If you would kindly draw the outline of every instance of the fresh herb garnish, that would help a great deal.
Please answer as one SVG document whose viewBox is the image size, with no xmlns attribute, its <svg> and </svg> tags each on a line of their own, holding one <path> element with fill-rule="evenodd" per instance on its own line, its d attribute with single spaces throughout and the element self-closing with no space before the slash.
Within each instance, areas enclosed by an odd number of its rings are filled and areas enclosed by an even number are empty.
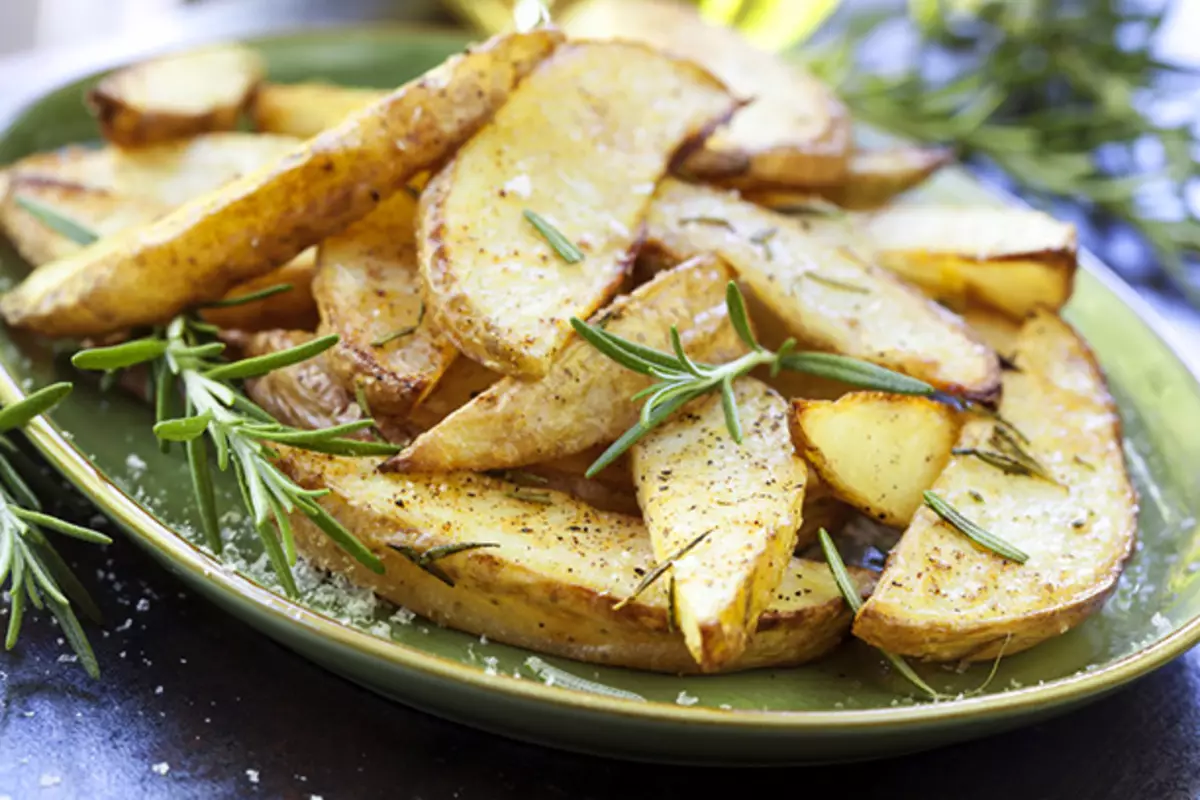
<svg viewBox="0 0 1200 800">
<path fill-rule="evenodd" d="M 226 308 L 240 306 L 261 300 L 293 290 L 292 284 L 283 283 L 266 287 L 262 289 L 242 295 L 227 298 L 203 304 L 199 308 Z"/>
<path fill-rule="evenodd" d="M 555 251 L 563 261 L 569 264 L 574 264 L 584 260 L 584 255 L 581 250 L 543 217 L 532 210 L 527 209 L 523 211 L 524 216 Z"/>
<path fill-rule="evenodd" d="M 726 219 L 720 217 L 712 216 L 699 215 L 697 216 L 684 217 L 677 220 L 681 224 L 698 224 L 716 227 L 721 227 L 731 232 L 736 233 L 735 227 Z"/>
<path fill-rule="evenodd" d="M 212 328 L 184 313 L 149 337 L 109 347 L 80 351 L 71 360 L 78 368 L 111 371 L 150 361 L 156 377 L 156 434 L 163 443 L 183 442 L 206 542 L 215 553 L 222 550 L 208 448 L 201 437 L 208 436 L 220 471 L 234 470 L 243 500 L 279 580 L 290 597 L 298 593 L 291 570 L 297 559 L 289 514 L 298 509 L 353 558 L 376 572 L 382 571 L 382 562 L 315 500 L 328 492 L 301 488 L 273 464 L 269 442 L 317 452 L 353 456 L 391 455 L 400 449 L 389 444 L 346 437 L 373 425 L 370 418 L 321 430 L 304 430 L 282 425 L 243 395 L 233 382 L 259 376 L 309 359 L 336 344 L 337 336 L 322 337 L 286 350 L 232 362 L 219 361 L 225 345 L 212 339 Z M 184 417 L 172 417 L 171 399 L 177 384 L 182 386 L 185 403 Z"/>
<path fill-rule="evenodd" d="M 815 196 L 802 201 L 795 201 L 780 205 L 771 205 L 772 210 L 778 213 L 791 216 L 811 215 L 832 218 L 846 217 L 847 213 L 842 207 L 826 199 Z"/>
<path fill-rule="evenodd" d="M 822 527 L 818 531 L 819 540 L 827 562 L 836 584 L 844 600 L 854 615 L 862 608 L 863 603 L 857 588 L 849 574 L 837 548 L 828 532 Z M 932 699 L 946 699 L 944 695 L 930 687 L 903 658 L 883 649 L 879 650 L 896 670 L 900 674 Z"/>
<path fill-rule="evenodd" d="M 437 546 L 424 551 L 418 551 L 412 546 L 389 543 L 388 547 L 402 555 L 423 570 L 427 572 L 450 587 L 455 587 L 455 582 L 436 562 L 447 557 L 470 550 L 499 547 L 499 543 L 472 542 Z"/>
<path fill-rule="evenodd" d="M 635 599 L 664 574 L 679 560 L 700 544 L 712 533 L 714 529 L 709 529 L 677 549 L 653 567 L 634 589 L 632 593 L 613 606 L 614 611 L 622 608 Z M 674 615 L 673 601 L 668 613 L 673 625 Z M 673 599 L 674 594 L 674 586 L 672 582 L 670 594 Z"/>
<path fill-rule="evenodd" d="M 1023 564 L 1029 559 L 1028 554 L 983 528 L 965 516 L 933 491 L 928 490 L 923 493 L 924 504 L 937 514 L 940 518 L 965 536 L 981 546 L 1007 559 Z"/>
<path fill-rule="evenodd" d="M 847 292 L 859 294 L 869 294 L 871 290 L 856 284 L 831 277 L 818 272 L 809 271 L 802 274 L 802 277 L 832 288 Z"/>
<path fill-rule="evenodd" d="M 16 205 L 36 218 L 43 224 L 76 243 L 85 246 L 99 240 L 97 234 L 60 213 L 51 207 L 29 197 L 18 194 L 13 197 Z"/>
<path fill-rule="evenodd" d="M 951 454 L 972 456 L 1010 475 L 1018 475 L 1036 478 L 1061 486 L 1060 482 L 1052 476 L 1038 460 L 1030 454 L 1007 425 L 996 424 L 988 441 L 993 450 L 985 450 L 978 448 L 954 448 Z"/>
<path fill-rule="evenodd" d="M 775 352 L 765 349 L 754 339 L 743 297 L 733 281 L 727 285 L 726 298 L 730 322 L 750 351 L 725 365 L 698 364 L 685 354 L 677 328 L 670 330 L 673 353 L 663 352 L 625 339 L 575 318 L 570 322 L 578 334 L 607 357 L 629 369 L 658 378 L 658 382 L 635 395 L 634 400 L 648 398 L 642 409 L 639 422 L 625 433 L 592 464 L 585 474 L 592 477 L 611 463 L 646 434 L 691 400 L 715 391 L 721 392 L 728 430 L 735 441 L 741 442 L 741 428 L 732 386 L 735 381 L 759 366 L 768 365 L 773 375 L 786 369 L 836 380 L 859 387 L 898 394 L 917 395 L 939 398 L 945 396 L 927 383 L 870 363 L 845 356 L 819 352 L 794 352 L 795 342 L 789 339 Z"/>
<path fill-rule="evenodd" d="M 372 347 L 382 347 L 394 340 L 411 335 L 421 326 L 426 314 L 426 305 L 423 299 L 419 307 L 419 311 L 417 319 L 415 323 L 387 334 L 377 339 L 371 343 Z"/>
<path fill-rule="evenodd" d="M 778 231 L 777 227 L 770 227 L 757 232 L 750 237 L 749 241 L 761 248 L 767 261 L 773 261 L 773 252 L 770 245 L 771 241 Z"/>
<path fill-rule="evenodd" d="M 505 492 L 504 496 L 514 499 L 545 505 L 549 505 L 553 503 L 553 499 L 549 492 L 533 490 L 521 487 Z"/>
<path fill-rule="evenodd" d="M 523 470 L 513 469 L 496 469 L 484 471 L 486 475 L 515 483 L 521 483 L 543 485 L 549 483 L 549 479 L 544 476 Z"/>
</svg>

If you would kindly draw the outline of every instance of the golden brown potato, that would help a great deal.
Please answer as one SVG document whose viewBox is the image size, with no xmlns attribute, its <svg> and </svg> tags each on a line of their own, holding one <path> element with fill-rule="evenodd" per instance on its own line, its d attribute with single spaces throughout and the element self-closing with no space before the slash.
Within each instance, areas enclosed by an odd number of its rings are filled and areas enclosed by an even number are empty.
<svg viewBox="0 0 1200 800">
<path fill-rule="evenodd" d="M 1076 234 L 1074 226 L 1032 209 L 919 205 L 893 207 L 864 217 L 865 234 L 877 254 L 879 263 L 936 297 L 959 303 L 973 300 L 999 310 L 1020 321 L 1036 308 L 1060 309 L 1071 295 L 1076 264 Z"/>
<path fill-rule="evenodd" d="M 993 399 L 999 388 L 999 366 L 995 353 L 975 338 L 960 318 L 925 298 L 882 269 L 867 262 L 855 251 L 853 231 L 839 220 L 785 217 L 743 200 L 733 193 L 668 179 L 661 182 L 647 220 L 649 242 L 677 258 L 710 251 L 720 253 L 763 303 L 773 308 L 800 341 L 817 348 L 863 359 L 926 381 L 948 391 L 978 399 Z"/>
<path fill-rule="evenodd" d="M 770 605 L 794 549 L 804 501 L 807 467 L 794 451 L 787 433 L 788 408 L 785 400 L 760 381 L 744 377 L 733 388 L 744 433 L 740 444 L 729 435 L 719 393 L 704 397 L 686 406 L 679 414 L 650 432 L 630 450 L 638 497 L 657 563 L 673 560 L 669 574 L 663 576 L 673 594 L 676 617 L 688 649 L 703 672 L 714 672 L 737 660 L 746 649 L 762 611 Z"/>
<path fill-rule="evenodd" d="M 1018 652 L 1074 627 L 1100 606 L 1114 585 L 1133 544 L 1136 528 L 1136 496 L 1126 473 L 1119 417 L 1091 352 L 1068 325 L 1049 312 L 1038 312 L 1023 326 L 1018 340 L 1017 371 L 1005 372 L 1000 414 L 1028 443 L 1021 445 L 1049 476 L 1005 472 L 973 454 L 955 455 L 932 489 L 967 518 L 1029 555 L 1021 564 L 978 546 L 926 508 L 919 511 L 889 558 L 876 595 L 863 605 L 854 632 L 869 643 L 896 653 L 939 660 L 981 660 Z M 989 452 L 999 450 L 996 418 L 976 417 L 965 424 L 956 449 Z"/>
<path fill-rule="evenodd" d="M 857 150 L 851 155 L 846 173 L 834 184 L 792 189 L 743 190 L 743 196 L 755 203 L 783 211 L 794 206 L 804 206 L 815 198 L 833 203 L 842 208 L 857 210 L 878 208 L 886 204 L 900 194 L 920 184 L 936 171 L 952 161 L 953 155 L 948 149 L 902 145 L 888 148 L 871 150 Z"/>
<path fill-rule="evenodd" d="M 241 112 L 253 94 L 265 71 L 264 59 L 256 51 L 241 45 L 227 44 L 164 56 L 128 66 L 105 77 L 87 94 L 87 103 L 95 116 L 106 139 L 122 147 L 138 147 L 207 132 L 234 129 Z"/>
<path fill-rule="evenodd" d="M 342 86 L 318 82 L 295 84 L 263 83 L 256 92 L 251 111 L 257 131 L 309 138 L 340 123 L 350 114 L 380 99 L 387 94 L 386 90 Z"/>
<path fill-rule="evenodd" d="M 696 665 L 679 634 L 671 630 L 665 583 L 657 582 L 619 610 L 616 603 L 630 594 L 654 561 L 646 529 L 637 517 L 597 511 L 563 494 L 466 473 L 413 476 L 377 474 L 369 460 L 285 451 L 278 466 L 304 487 L 332 490 L 318 501 L 382 559 L 386 570 L 382 576 L 364 568 L 299 515 L 293 517 L 298 548 L 319 566 L 333 570 L 438 623 L 520 647 L 581 660 L 671 673 L 696 672 Z M 794 558 L 742 656 L 724 666 L 725 671 L 802 663 L 824 654 L 842 638 L 850 618 L 826 565 Z M 398 551 L 405 547 L 415 559 L 435 548 L 465 544 L 492 544 L 436 559 L 433 563 L 453 585 L 442 581 Z M 866 593 L 871 578 L 858 572 L 859 587 Z"/>
<path fill-rule="evenodd" d="M 740 188 L 809 186 L 839 183 L 852 148 L 851 121 L 847 110 L 830 89 L 798 65 L 754 47 L 734 31 L 705 23 L 692 7 L 670 0 L 596 0 L 578 4 L 578 12 L 568 15 L 564 26 L 572 36 L 637 40 L 694 61 L 711 70 L 737 94 L 751 101 L 733 120 L 728 129 L 719 132 L 683 162 L 682 171 L 702 179 Z"/>
<path fill-rule="evenodd" d="M 922 493 L 931 487 L 947 463 L 959 429 L 958 414 L 944 404 L 923 397 L 901 396 L 877 392 L 851 392 L 834 401 L 794 400 L 791 428 L 797 451 L 810 463 L 833 495 L 884 524 L 905 528 L 922 502 Z"/>
<path fill-rule="evenodd" d="M 78 145 L 70 145 L 51 151 L 33 154 L 19 160 L 5 170 L 10 176 L 46 180 L 50 182 L 82 186 L 92 189 L 118 191 L 113 165 L 115 148 Z"/>
<path fill-rule="evenodd" d="M 101 336 L 139 325 L 160 322 L 190 305 L 219 298 L 235 285 L 264 273 L 373 210 L 382 199 L 403 188 L 406 180 L 444 158 L 486 121 L 520 79 L 556 47 L 562 35 L 543 28 L 532 33 L 501 36 L 442 65 L 261 170 L 188 203 L 149 226 L 128 230 L 38 271 L 0 301 L 0 312 L 10 325 L 50 336 Z"/>
<path fill-rule="evenodd" d="M 556 359 L 548 375 L 540 381 L 501 380 L 414 441 L 411 446 L 384 465 L 386 469 L 415 472 L 506 468 L 550 460 L 614 440 L 638 420 L 639 405 L 629 398 L 653 381 L 612 361 L 581 338 L 575 337 Z M 677 326 L 695 359 L 709 360 L 715 348 L 727 349 L 735 339 L 725 314 L 724 295 L 729 273 L 724 264 L 710 257 L 700 257 L 659 275 L 656 279 L 614 302 L 597 317 L 607 319 L 606 330 L 650 347 L 669 349 L 669 327 Z"/>
<path fill-rule="evenodd" d="M 983 306 L 968 306 L 958 311 L 977 337 L 991 347 L 1001 358 L 1010 362 L 1015 358 L 1018 337 L 1021 325 L 1019 322 L 1001 312 Z"/>
<path fill-rule="evenodd" d="M 327 353 L 328 363 L 344 387 L 362 392 L 372 412 L 404 417 L 427 396 L 459 353 L 426 315 L 415 238 L 416 200 L 400 191 L 362 220 L 322 243 L 319 248 L 319 268 L 312 288 L 321 316 L 320 333 L 339 335 L 339 343 Z"/>
<path fill-rule="evenodd" d="M 571 335 L 570 317 L 587 317 L 617 292 L 635 256 L 642 221 L 656 182 L 679 146 L 702 137 L 737 105 L 718 80 L 699 68 L 635 43 L 594 42 L 565 44 L 522 83 L 488 126 L 462 148 L 422 192 L 419 237 L 422 270 L 436 321 L 464 354 L 497 371 L 527 380 L 545 377 L 555 356 Z M 529 213 L 539 215 L 578 251 L 568 262 Z"/>
</svg>

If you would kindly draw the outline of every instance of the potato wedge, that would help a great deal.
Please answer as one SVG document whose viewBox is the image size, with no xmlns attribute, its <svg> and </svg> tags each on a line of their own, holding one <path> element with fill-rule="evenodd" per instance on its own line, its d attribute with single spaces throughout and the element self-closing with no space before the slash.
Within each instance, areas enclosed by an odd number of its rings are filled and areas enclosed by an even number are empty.
<svg viewBox="0 0 1200 800">
<path fill-rule="evenodd" d="M 944 148 L 932 148 L 903 145 L 895 147 L 872 150 L 856 150 L 850 157 L 847 171 L 837 183 L 790 190 L 746 190 L 742 193 L 747 199 L 770 208 L 783 210 L 791 206 L 801 205 L 815 197 L 834 203 L 842 208 L 855 210 L 874 209 L 885 205 L 898 195 L 920 184 L 936 171 L 953 160 L 952 152 Z"/>
<path fill-rule="evenodd" d="M 1004 472 L 971 455 L 955 455 L 934 485 L 934 491 L 970 519 L 1030 555 L 1023 565 L 980 548 L 927 509 L 919 510 L 889 558 L 876 595 L 860 610 L 854 633 L 870 643 L 896 653 L 939 660 L 981 660 L 1018 652 L 1074 627 L 1104 602 L 1131 550 L 1136 530 L 1136 496 L 1126 473 L 1119 418 L 1100 371 L 1086 345 L 1066 323 L 1044 310 L 1025 323 L 1018 338 L 1017 371 L 1006 371 L 1000 414 L 1030 441 L 1025 447 L 1057 481 Z M 965 423 L 957 447 L 992 449 L 993 419 L 977 417 Z"/>
<path fill-rule="evenodd" d="M 1012 362 L 1016 356 L 1017 342 L 1021 324 L 1003 313 L 983 306 L 968 305 L 958 311 L 978 338 L 994 350 L 1002 360 Z"/>
<path fill-rule="evenodd" d="M 623 608 L 615 609 L 617 601 L 629 595 L 654 561 L 646 529 L 637 517 L 600 512 L 557 492 L 543 492 L 535 501 L 522 498 L 522 486 L 497 479 L 463 473 L 428 476 L 380 475 L 366 459 L 346 459 L 286 450 L 277 465 L 304 487 L 332 490 L 319 501 L 384 561 L 383 576 L 362 568 L 301 517 L 293 517 L 298 548 L 321 567 L 332 569 L 435 622 L 505 643 L 580 660 L 673 673 L 698 671 L 680 635 L 670 630 L 665 585 L 653 585 Z M 824 563 L 792 559 L 744 654 L 723 666 L 724 671 L 801 663 L 823 655 L 844 636 L 849 615 Z M 464 551 L 435 561 L 452 586 L 419 567 L 395 548 L 426 554 L 431 548 L 478 542 L 495 546 Z M 859 572 L 860 587 L 867 592 L 871 580 Z"/>
<path fill-rule="evenodd" d="M 134 64 L 106 76 L 87 95 L 87 104 L 97 119 L 104 138 L 122 147 L 138 147 L 207 132 L 233 129 L 265 72 L 265 61 L 259 53 L 242 45 L 226 44 L 164 56 Z"/>
<path fill-rule="evenodd" d="M 878 263 L 937 297 L 963 301 L 973 300 L 999 310 L 1019 320 L 1040 306 L 1055 311 L 1068 301 L 1073 287 L 1077 248 L 1075 227 L 1032 209 L 922 205 L 893 207 L 865 217 L 865 233 L 877 253 Z"/>
<path fill-rule="evenodd" d="M 633 261 L 650 195 L 677 148 L 699 138 L 732 113 L 737 103 L 717 80 L 693 64 L 675 60 L 640 44 L 610 42 L 564 44 L 517 88 L 490 124 L 462 148 L 422 192 L 419 237 L 423 273 L 436 321 L 464 354 L 497 371 L 525 379 L 543 378 L 571 333 L 569 318 L 589 316 L 616 292 Z M 536 212 L 584 254 L 573 264 L 562 257 L 526 215 Z"/>
<path fill-rule="evenodd" d="M 915 292 L 887 272 L 864 261 L 853 248 L 853 233 L 838 220 L 785 217 L 740 199 L 736 194 L 668 179 L 660 184 L 647 220 L 649 243 L 678 258 L 712 250 L 726 259 L 756 296 L 790 326 L 793 334 L 807 345 L 867 360 L 926 381 L 948 391 L 978 399 L 991 399 L 999 390 L 999 366 L 995 354 L 973 336 L 961 319 Z"/>
<path fill-rule="evenodd" d="M 485 122 L 523 76 L 556 47 L 562 35 L 543 28 L 531 33 L 499 36 L 406 85 L 269 166 L 188 203 L 151 225 L 106 238 L 71 258 L 46 266 L 0 300 L 0 312 L 10 325 L 50 336 L 98 336 L 165 320 L 189 305 L 218 298 L 235 285 L 269 271 L 327 236 L 369 213 L 383 198 L 401 189 L 407 179 L 441 160 Z"/>
<path fill-rule="evenodd" d="M 82 145 L 70 145 L 56 150 L 32 154 L 7 167 L 6 172 L 11 178 L 43 179 L 50 182 L 83 186 L 92 189 L 119 191 L 115 177 L 114 162 L 115 147 L 94 147 Z"/>
<path fill-rule="evenodd" d="M 463 469 L 492 469 L 514 467 L 554 459 L 614 440 L 637 421 L 640 406 L 629 398 L 652 382 L 650 378 L 613 362 L 581 338 L 575 337 L 559 354 L 545 379 L 529 382 L 506 377 L 441 422 L 384 465 L 384 469 L 411 472 L 442 472 Z M 669 349 L 669 328 L 677 325 L 694 358 L 708 361 L 715 347 L 730 348 L 734 340 L 724 309 L 724 293 L 729 274 L 726 265 L 705 255 L 663 273 L 628 296 L 622 296 L 600 314 L 610 332 L 655 348 Z"/>
<path fill-rule="evenodd" d="M 744 377 L 733 388 L 745 435 L 740 445 L 728 433 L 720 394 L 704 397 L 686 407 L 679 415 L 654 429 L 631 449 L 631 461 L 639 500 L 657 564 L 671 560 L 668 590 L 673 593 L 676 617 L 688 649 L 703 672 L 714 672 L 735 661 L 746 649 L 762 611 L 770 604 L 794 549 L 804 501 L 807 467 L 794 451 L 787 433 L 788 408 L 784 399 L 760 381 Z"/>
<path fill-rule="evenodd" d="M 310 138 L 340 123 L 350 114 L 380 99 L 387 94 L 386 90 L 353 87 L 317 82 L 294 84 L 263 83 L 256 92 L 251 111 L 256 131 Z"/>
<path fill-rule="evenodd" d="M 672 0 L 596 0 L 578 5 L 578 12 L 567 16 L 564 28 L 573 36 L 623 39 L 644 42 L 707 67 L 737 94 L 753 101 L 734 118 L 729 128 L 716 134 L 684 161 L 681 170 L 698 178 L 740 188 L 810 186 L 840 182 L 852 148 L 851 121 L 847 110 L 830 89 L 798 65 L 756 48 L 734 31 L 706 23 L 693 8 Z"/>
<path fill-rule="evenodd" d="M 320 333 L 339 335 L 339 343 L 327 353 L 327 361 L 341 383 L 357 393 L 361 389 L 371 412 L 403 417 L 425 398 L 459 353 L 426 314 L 415 237 L 416 201 L 405 192 L 397 192 L 365 218 L 319 245 L 319 266 L 312 290 L 321 316 Z"/>
<path fill-rule="evenodd" d="M 921 494 L 932 486 L 948 462 L 959 430 L 959 414 L 944 404 L 923 397 L 901 396 L 875 392 L 851 392 L 834 401 L 793 400 L 790 422 L 796 449 L 814 469 L 833 495 L 887 526 L 906 527 L 923 501 Z"/>
</svg>

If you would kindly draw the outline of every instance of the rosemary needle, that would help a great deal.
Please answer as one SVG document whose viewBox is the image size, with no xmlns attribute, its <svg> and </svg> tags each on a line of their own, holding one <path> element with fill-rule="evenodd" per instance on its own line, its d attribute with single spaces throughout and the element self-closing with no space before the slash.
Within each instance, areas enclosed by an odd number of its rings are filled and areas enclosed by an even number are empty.
<svg viewBox="0 0 1200 800">
<path fill-rule="evenodd" d="M 1021 564 L 1025 563 L 1029 557 L 1025 552 L 983 528 L 968 518 L 934 492 L 928 490 L 923 493 L 924 504 L 948 524 L 979 545 L 1003 557 Z"/>
<path fill-rule="evenodd" d="M 555 251 L 563 261 L 569 264 L 574 264 L 584 260 L 584 255 L 581 250 L 547 220 L 532 210 L 527 209 L 523 211 L 524 216 Z"/>
</svg>

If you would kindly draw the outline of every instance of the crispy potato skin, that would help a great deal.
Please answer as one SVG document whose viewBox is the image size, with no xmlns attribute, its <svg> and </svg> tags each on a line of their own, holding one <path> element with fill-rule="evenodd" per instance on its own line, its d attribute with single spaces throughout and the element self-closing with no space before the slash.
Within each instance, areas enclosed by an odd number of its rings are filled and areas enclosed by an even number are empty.
<svg viewBox="0 0 1200 800">
<path fill-rule="evenodd" d="M 678 149 L 690 141 L 701 140 L 739 105 L 719 81 L 692 63 L 675 60 L 643 45 L 611 41 L 566 44 L 536 68 L 482 131 L 466 144 L 422 192 L 419 239 L 422 270 L 437 322 L 463 353 L 498 372 L 530 381 L 546 376 L 555 355 L 571 337 L 570 317 L 588 317 L 618 291 L 636 255 L 642 220 L 655 184 Z M 541 215 L 584 254 L 579 263 L 566 263 L 523 214 L 531 210 Z M 596 158 L 597 152 L 610 153 L 611 159 Z"/>
<path fill-rule="evenodd" d="M 669 630 L 665 586 L 657 582 L 623 608 L 613 609 L 618 600 L 630 593 L 654 561 L 646 531 L 638 518 L 598 511 L 553 491 L 548 505 L 512 497 L 519 487 L 506 481 L 462 473 L 421 476 L 379 475 L 365 459 L 346 459 L 286 450 L 278 466 L 304 487 L 333 490 L 319 501 L 384 561 L 385 574 L 376 575 L 348 557 L 302 517 L 293 518 L 298 546 L 307 557 L 438 623 L 517 646 L 584 661 L 672 673 L 691 673 L 699 670 L 678 633 Z M 849 622 L 846 608 L 824 564 L 794 559 L 742 657 L 725 665 L 724 671 L 797 664 L 819 657 L 838 643 Z M 422 552 L 438 545 L 486 541 L 500 546 L 463 552 L 437 562 L 456 584 L 451 588 L 419 568 L 388 545 L 405 545 Z M 865 593 L 871 579 L 858 575 Z"/>
<path fill-rule="evenodd" d="M 728 129 L 720 131 L 684 159 L 680 173 L 738 188 L 811 186 L 835 184 L 842 180 L 852 148 L 851 121 L 848 111 L 832 91 L 804 69 L 753 46 L 734 31 L 706 23 L 693 8 L 672 0 L 598 0 L 579 5 L 579 10 L 566 16 L 565 29 L 574 36 L 641 41 L 705 66 L 739 95 L 753 101 L 736 115 Z"/>
<path fill-rule="evenodd" d="M 733 386 L 744 431 L 740 445 L 729 436 L 719 394 L 699 399 L 648 434 L 629 451 L 639 500 L 657 563 L 662 563 L 703 536 L 703 540 L 673 562 L 670 579 L 678 622 L 690 653 L 704 672 L 715 672 L 744 653 L 761 612 L 770 604 L 795 547 L 804 502 L 807 467 L 794 452 L 787 431 L 788 408 L 783 398 L 761 382 L 745 377 Z"/>
<path fill-rule="evenodd" d="M 958 414 L 946 405 L 924 397 L 894 395 L 878 392 L 851 392 L 834 401 L 794 399 L 789 423 L 797 451 L 802 454 L 834 495 L 882 524 L 904 528 L 923 501 L 921 493 L 931 487 L 948 462 L 960 425 Z"/>
<path fill-rule="evenodd" d="M 554 459 L 613 440 L 636 422 L 640 406 L 628 399 L 651 382 L 650 378 L 627 369 L 607 358 L 578 336 L 560 353 L 546 378 L 533 382 L 503 379 L 451 415 L 383 466 L 389 470 L 412 472 L 507 468 Z M 707 360 L 710 348 L 730 341 L 733 335 L 724 312 L 724 288 L 730 274 L 724 263 L 705 255 L 663 273 L 628 296 L 622 296 L 598 315 L 611 332 L 659 349 L 669 348 L 669 328 L 675 324 L 688 340 L 694 357 Z"/>
<path fill-rule="evenodd" d="M 312 288 L 321 317 L 320 334 L 338 334 L 340 340 L 328 354 L 328 364 L 344 386 L 355 392 L 360 386 L 372 412 L 401 417 L 424 399 L 459 353 L 434 324 L 431 315 L 426 314 L 414 235 L 416 201 L 402 191 L 382 203 L 376 211 L 341 233 L 326 240 L 319 247 L 319 268 Z M 403 330 L 409 332 L 385 342 Z"/>
<path fill-rule="evenodd" d="M 649 243 L 679 259 L 702 252 L 717 252 L 729 262 L 744 283 L 791 328 L 791 333 L 809 346 L 859 358 L 917 377 L 950 392 L 981 400 L 993 400 L 999 389 L 999 364 L 995 354 L 974 336 L 962 320 L 857 254 L 853 230 L 841 220 L 793 218 L 780 215 L 740 199 L 737 194 L 669 179 L 661 181 L 647 220 Z"/>
<path fill-rule="evenodd" d="M 265 72 L 265 63 L 257 52 L 239 45 L 225 45 L 171 55 L 135 64 L 110 74 L 88 93 L 86 101 L 97 120 L 104 138 L 122 147 L 130 148 L 144 146 L 207 132 L 233 129 L 242 110 L 248 103 Z"/>
<path fill-rule="evenodd" d="M 1030 554 L 1029 561 L 1021 565 L 977 547 L 926 509 L 920 510 L 890 556 L 876 594 L 864 605 L 855 624 L 855 634 L 872 644 L 901 654 L 939 660 L 981 660 L 1018 652 L 1071 629 L 1103 604 L 1132 548 L 1136 530 L 1136 496 L 1126 473 L 1117 412 L 1092 354 L 1069 326 L 1049 312 L 1039 312 L 1023 325 L 1018 344 L 1017 371 L 1006 372 L 1001 414 L 1031 440 L 1028 448 L 1062 485 L 1002 472 L 970 456 L 954 456 L 933 489 L 972 520 Z M 958 447 L 986 446 L 994 421 L 979 418 L 966 422 Z M 972 499 L 972 490 L 985 500 Z"/>
<path fill-rule="evenodd" d="M 379 100 L 387 94 L 386 90 L 350 87 L 318 82 L 295 84 L 262 83 L 256 92 L 251 110 L 256 130 L 265 132 L 310 138 L 342 122 L 349 114 Z"/>
<path fill-rule="evenodd" d="M 401 189 L 406 180 L 440 160 L 488 120 L 519 80 L 560 43 L 561 34 L 544 28 L 534 33 L 499 36 L 399 89 L 267 167 L 187 204 L 151 225 L 102 240 L 73 257 L 38 272 L 0 300 L 0 312 L 10 325 L 52 336 L 99 336 L 143 324 L 159 322 L 195 303 L 218 298 L 235 285 L 266 272 L 374 209 L 382 199 Z"/>
<path fill-rule="evenodd" d="M 1032 209 L 912 205 L 889 208 L 860 218 L 866 235 L 877 254 L 879 263 L 938 298 L 961 305 L 981 303 L 1020 321 L 1038 308 L 1056 310 L 1064 306 L 1072 293 L 1077 262 L 1077 238 L 1074 226 Z"/>
</svg>

